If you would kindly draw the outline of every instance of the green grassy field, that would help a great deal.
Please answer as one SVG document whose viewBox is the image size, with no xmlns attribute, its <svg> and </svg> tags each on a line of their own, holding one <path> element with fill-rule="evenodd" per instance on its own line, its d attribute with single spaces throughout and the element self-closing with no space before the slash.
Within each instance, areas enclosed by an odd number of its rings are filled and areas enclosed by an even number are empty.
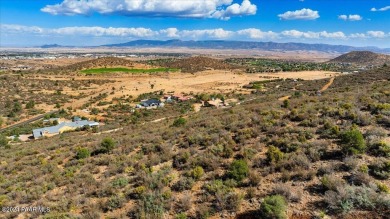
<svg viewBox="0 0 390 219">
<path fill-rule="evenodd" d="M 178 71 L 178 69 L 170 68 L 163 68 L 145 69 L 137 69 L 119 68 L 96 68 L 94 69 L 90 69 L 82 70 L 81 73 L 91 74 L 95 74 L 110 73 L 116 72 L 135 73 L 148 73 L 165 72 L 170 71 L 170 72 L 174 71 Z"/>
</svg>

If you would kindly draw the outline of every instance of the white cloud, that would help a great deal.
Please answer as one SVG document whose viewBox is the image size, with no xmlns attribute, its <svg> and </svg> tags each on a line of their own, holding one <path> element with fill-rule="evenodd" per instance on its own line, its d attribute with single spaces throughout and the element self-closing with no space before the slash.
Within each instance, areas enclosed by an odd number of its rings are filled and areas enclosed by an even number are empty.
<svg viewBox="0 0 390 219">
<path fill-rule="evenodd" d="M 386 34 L 385 32 L 381 31 L 368 31 L 365 33 L 355 33 L 350 35 L 349 37 L 352 38 L 359 38 L 363 39 L 370 38 L 376 38 L 380 39 L 383 38 L 390 37 L 390 33 Z"/>
<path fill-rule="evenodd" d="M 186 38 L 191 38 L 195 39 L 204 38 L 210 38 L 221 39 L 228 38 L 234 34 L 234 32 L 232 31 L 227 31 L 221 28 L 217 28 L 219 29 L 215 29 L 195 30 L 184 30 L 179 32 L 180 36 Z"/>
<path fill-rule="evenodd" d="M 379 9 L 373 8 L 370 10 L 373 12 L 381 11 L 385 11 L 390 10 L 390 6 L 386 6 L 384 7 Z"/>
<path fill-rule="evenodd" d="M 35 34 L 43 33 L 43 29 L 39 27 L 35 26 L 26 26 L 10 24 L 0 24 L 0 28 L 1 32 L 16 33 L 22 32 L 37 33 Z"/>
<path fill-rule="evenodd" d="M 299 38 L 316 39 L 325 38 L 344 39 L 346 39 L 347 38 L 345 34 L 344 33 L 340 31 L 336 32 L 326 32 L 328 31 L 316 32 L 310 31 L 304 32 L 296 30 L 289 30 L 281 32 L 281 35 L 286 36 L 284 37 Z"/>
<path fill-rule="evenodd" d="M 176 28 L 166 28 L 168 29 L 160 30 L 159 32 L 166 35 L 166 36 L 171 38 L 175 38 L 179 37 L 178 32 L 179 30 Z"/>
<path fill-rule="evenodd" d="M 148 37 L 156 35 L 158 33 L 147 28 L 116 28 L 110 27 L 106 28 L 102 27 L 68 27 L 49 29 L 42 28 L 34 26 L 30 27 L 29 26 L 15 25 L 2 24 L 0 27 L 1 32 L 8 33 L 26 33 L 39 34 L 70 35 L 75 35 L 98 36 L 119 36 L 142 37 Z"/>
<path fill-rule="evenodd" d="M 346 20 L 344 21 L 348 20 L 348 16 L 346 15 L 339 15 L 338 18 L 342 20 Z"/>
<path fill-rule="evenodd" d="M 354 14 L 356 15 L 339 15 L 338 18 L 345 21 L 357 21 L 362 20 L 362 17 L 360 15 Z"/>
<path fill-rule="evenodd" d="M 283 36 L 297 38 L 319 38 L 319 34 L 310 31 L 306 32 L 302 32 L 297 30 L 286 30 L 288 31 L 284 31 L 281 33 Z"/>
<path fill-rule="evenodd" d="M 256 14 L 257 8 L 257 6 L 253 4 L 248 0 L 244 0 L 241 5 L 235 3 L 227 7 L 226 10 L 224 10 L 218 11 L 213 14 L 213 17 L 220 18 L 226 20 L 233 16 L 252 15 Z"/>
<path fill-rule="evenodd" d="M 167 17 L 178 17 L 201 18 L 215 18 L 227 20 L 231 17 L 235 16 L 252 15 L 256 14 L 257 6 L 249 1 L 251 0 L 244 0 L 241 4 L 233 3 L 233 0 L 193 0 L 189 1 L 177 0 L 63 0 L 63 2 L 53 5 L 46 5 L 41 11 L 54 15 L 90 15 L 94 13 L 107 14 L 118 14 L 128 16 L 144 16 Z"/>
<path fill-rule="evenodd" d="M 106 28 L 100 27 L 66 27 L 62 28 L 47 30 L 48 33 L 53 33 L 61 35 L 77 35 L 100 36 L 118 36 L 125 37 L 123 36 L 138 37 L 150 37 L 156 35 L 156 32 L 152 31 L 151 29 L 145 28 L 116 28 L 110 27 Z"/>
<path fill-rule="evenodd" d="M 374 38 L 382 38 L 386 37 L 386 34 L 382 31 L 367 31 L 367 36 Z"/>
<path fill-rule="evenodd" d="M 237 32 L 239 35 L 243 35 L 248 37 L 252 39 L 274 39 L 278 37 L 278 34 L 274 32 L 270 31 L 264 32 L 259 29 L 251 28 L 247 29 L 245 29 L 237 31 Z"/>
<path fill-rule="evenodd" d="M 345 34 L 342 32 L 341 31 L 333 32 L 321 31 L 323 32 L 319 32 L 320 36 L 321 37 L 328 38 L 341 39 L 345 39 L 347 38 Z"/>
<path fill-rule="evenodd" d="M 362 20 L 362 17 L 361 16 L 356 14 L 357 15 L 349 15 L 349 20 L 352 21 L 357 21 Z"/>
<path fill-rule="evenodd" d="M 355 33 L 353 34 L 352 34 L 348 37 L 353 38 L 367 38 L 366 34 L 362 33 Z"/>
<path fill-rule="evenodd" d="M 42 39 L 48 39 L 56 37 L 74 38 L 85 39 L 86 36 L 89 39 L 95 38 L 104 39 L 122 40 L 149 39 L 165 39 L 200 40 L 215 39 L 238 40 L 252 39 L 253 40 L 273 40 L 282 41 L 294 39 L 298 40 L 305 39 L 312 41 L 329 40 L 342 40 L 365 39 L 386 39 L 390 38 L 390 34 L 379 30 L 373 30 L 361 33 L 352 33 L 347 35 L 343 32 L 339 31 L 332 32 L 324 31 L 312 31 L 288 30 L 279 32 L 265 31 L 254 28 L 250 28 L 233 31 L 220 28 L 214 29 L 181 30 L 174 27 L 157 30 L 141 27 L 134 28 L 116 27 L 101 27 L 97 26 L 91 27 L 79 27 L 45 28 L 34 26 L 27 26 L 8 24 L 0 24 L 0 31 L 3 37 L 19 37 L 28 38 L 34 36 L 42 37 Z"/>
<path fill-rule="evenodd" d="M 302 8 L 304 9 L 293 11 L 288 11 L 282 14 L 279 14 L 278 17 L 282 20 L 314 20 L 320 17 L 318 11 L 315 11 L 310 9 Z"/>
</svg>

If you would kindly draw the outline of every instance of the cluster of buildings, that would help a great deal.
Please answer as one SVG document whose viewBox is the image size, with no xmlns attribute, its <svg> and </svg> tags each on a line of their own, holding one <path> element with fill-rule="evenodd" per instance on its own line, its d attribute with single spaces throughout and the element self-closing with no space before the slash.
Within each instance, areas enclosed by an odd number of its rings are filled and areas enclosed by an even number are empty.
<svg viewBox="0 0 390 219">
<path fill-rule="evenodd" d="M 179 102 L 183 102 L 188 101 L 194 98 L 193 96 L 189 96 L 178 94 L 176 95 L 164 95 L 162 99 L 157 99 L 155 98 L 143 100 L 138 104 L 137 103 L 136 108 L 144 108 L 148 109 L 152 108 L 163 107 L 165 106 L 165 103 Z"/>
<path fill-rule="evenodd" d="M 169 95 L 164 95 L 163 98 L 159 99 L 154 98 L 150 99 L 143 100 L 138 104 L 136 106 L 137 109 L 143 108 L 146 109 L 151 109 L 160 107 L 164 107 L 166 103 L 181 102 L 185 102 L 194 99 L 194 97 L 190 95 L 186 95 L 178 94 L 171 95 L 167 94 Z M 224 101 L 218 98 L 213 98 L 210 100 L 206 101 L 202 101 L 200 102 L 202 107 L 214 107 L 216 108 L 225 107 L 229 105 Z"/>
<path fill-rule="evenodd" d="M 44 120 L 43 121 L 44 124 L 53 124 L 53 126 L 35 129 L 32 131 L 32 135 L 33 139 L 38 139 L 44 137 L 49 137 L 57 135 L 65 132 L 74 131 L 85 128 L 98 127 L 100 124 L 94 121 L 84 120 L 78 117 L 74 117 L 71 121 L 63 119 L 57 118 L 52 118 Z M 142 101 L 136 105 L 136 108 L 144 108 L 149 109 L 161 107 L 164 107 L 165 103 L 178 102 L 183 102 L 188 101 L 195 98 L 193 96 L 181 95 L 165 95 L 160 99 L 147 99 Z M 206 101 L 201 101 L 201 106 L 206 107 L 214 107 L 216 108 L 225 107 L 229 105 L 219 98 L 213 99 Z"/>
</svg>

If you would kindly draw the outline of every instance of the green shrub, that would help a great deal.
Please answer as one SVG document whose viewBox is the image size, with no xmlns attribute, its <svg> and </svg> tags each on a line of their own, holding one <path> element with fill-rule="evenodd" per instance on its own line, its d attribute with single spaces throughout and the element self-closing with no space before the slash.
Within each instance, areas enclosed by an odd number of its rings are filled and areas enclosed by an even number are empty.
<svg viewBox="0 0 390 219">
<path fill-rule="evenodd" d="M 173 122 L 173 126 L 177 127 L 182 126 L 184 126 L 187 122 L 188 121 L 184 118 L 181 117 L 177 119 Z"/>
<path fill-rule="evenodd" d="M 222 192 L 218 192 L 217 194 L 216 192 L 217 207 L 222 210 L 226 210 L 231 212 L 235 212 L 239 211 L 239 208 L 242 201 L 242 196 L 239 194 L 235 192 L 227 192 L 229 193 Z"/>
<path fill-rule="evenodd" d="M 372 145 L 369 150 L 371 154 L 377 156 L 390 157 L 390 144 L 388 144 L 384 141 L 380 141 Z"/>
<path fill-rule="evenodd" d="M 7 149 L 8 145 L 8 140 L 5 136 L 0 134 L 0 147 L 6 147 Z"/>
<path fill-rule="evenodd" d="M 377 193 L 374 188 L 363 186 L 351 186 L 347 185 L 347 186 L 337 188 L 337 191 L 328 191 L 325 193 L 324 200 L 327 205 L 329 209 L 338 212 L 347 213 L 355 209 L 358 210 L 366 210 L 380 212 L 385 212 L 390 210 L 390 203 L 387 194 Z"/>
<path fill-rule="evenodd" d="M 267 158 L 267 160 L 269 163 L 276 164 L 280 162 L 283 158 L 284 157 L 284 153 L 280 151 L 280 149 L 274 146 L 270 146 L 266 154 Z"/>
<path fill-rule="evenodd" d="M 228 175 L 231 178 L 239 182 L 241 181 L 248 176 L 249 172 L 249 168 L 247 162 L 244 160 L 237 160 L 233 161 L 229 168 Z"/>
<path fill-rule="evenodd" d="M 377 183 L 378 190 L 381 192 L 387 193 L 390 194 L 390 188 L 385 184 L 381 183 Z"/>
<path fill-rule="evenodd" d="M 324 175 L 321 179 L 322 186 L 328 190 L 337 190 L 337 188 L 342 186 L 344 185 L 344 181 L 341 179 L 337 177 L 330 175 Z"/>
<path fill-rule="evenodd" d="M 180 213 L 176 215 L 175 218 L 178 219 L 187 219 L 187 217 L 185 213 Z"/>
<path fill-rule="evenodd" d="M 284 197 L 280 195 L 272 195 L 274 196 L 270 196 L 266 197 L 260 207 L 260 214 L 258 218 L 271 219 L 286 219 L 287 217 L 287 212 L 286 214 L 287 208 L 287 203 Z"/>
<path fill-rule="evenodd" d="M 125 202 L 125 198 L 119 195 L 113 195 L 115 196 L 111 196 L 106 202 L 104 208 L 105 211 L 111 211 L 122 207 Z"/>
<path fill-rule="evenodd" d="M 172 189 L 176 191 L 182 191 L 191 189 L 194 184 L 194 180 L 191 178 L 187 177 L 183 177 L 181 178 L 180 178 L 178 182 L 177 182 L 173 185 Z"/>
<path fill-rule="evenodd" d="M 190 176 L 196 180 L 198 180 L 204 175 L 204 171 L 202 167 L 200 166 L 195 167 L 190 173 Z"/>
<path fill-rule="evenodd" d="M 384 179 L 382 180 L 389 179 L 390 177 L 390 161 L 384 158 L 377 160 L 376 162 L 370 165 L 369 166 L 369 173 L 375 177 L 379 179 Z"/>
<path fill-rule="evenodd" d="M 116 144 L 114 140 L 110 137 L 106 137 L 108 138 L 104 138 L 101 143 L 102 150 L 107 153 L 112 151 L 115 148 Z"/>
<path fill-rule="evenodd" d="M 26 105 L 26 107 L 24 108 L 29 109 L 33 109 L 35 105 L 35 102 L 32 100 L 30 100 Z"/>
<path fill-rule="evenodd" d="M 174 156 L 173 159 L 172 166 L 175 168 L 181 169 L 186 165 L 188 161 L 190 156 L 189 152 L 180 152 L 180 153 Z"/>
<path fill-rule="evenodd" d="M 283 101 L 282 107 L 284 108 L 288 108 L 290 104 L 289 102 L 290 101 L 286 99 L 286 100 Z"/>
<path fill-rule="evenodd" d="M 76 159 L 84 159 L 90 157 L 91 153 L 88 148 L 78 148 L 76 152 Z"/>
<path fill-rule="evenodd" d="M 217 193 L 221 192 L 226 193 L 230 191 L 231 190 L 228 186 L 224 185 L 223 181 L 221 180 L 214 180 L 204 185 L 205 190 L 209 193 L 215 195 Z"/>
<path fill-rule="evenodd" d="M 22 111 L 22 106 L 19 102 L 15 102 L 14 104 L 13 111 L 14 112 L 16 113 Z"/>
<path fill-rule="evenodd" d="M 123 177 L 122 177 L 115 179 L 112 183 L 113 186 L 118 188 L 122 188 L 125 187 L 128 183 L 128 179 Z"/>
<path fill-rule="evenodd" d="M 145 186 L 139 186 L 135 188 L 134 189 L 130 195 L 132 198 L 139 199 L 144 195 L 147 189 Z"/>
<path fill-rule="evenodd" d="M 361 154 L 365 152 L 366 148 L 366 144 L 363 136 L 361 132 L 355 127 L 354 127 L 350 130 L 342 133 L 340 137 L 341 137 L 341 144 L 343 153 L 346 154 L 350 155 L 357 154 Z"/>
<path fill-rule="evenodd" d="M 142 217 L 135 217 L 138 218 L 145 218 L 162 219 L 164 214 L 165 210 L 164 206 L 168 203 L 164 203 L 164 199 L 161 195 L 160 193 L 148 193 L 143 196 L 139 206 L 140 216 Z"/>
</svg>

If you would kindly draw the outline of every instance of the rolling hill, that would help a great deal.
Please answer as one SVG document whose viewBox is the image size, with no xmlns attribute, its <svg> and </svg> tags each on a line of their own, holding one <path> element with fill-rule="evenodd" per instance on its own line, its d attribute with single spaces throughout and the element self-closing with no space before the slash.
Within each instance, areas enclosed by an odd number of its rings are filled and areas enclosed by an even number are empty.
<svg viewBox="0 0 390 219">
<path fill-rule="evenodd" d="M 240 68 L 227 63 L 222 60 L 205 57 L 191 57 L 189 58 L 181 59 L 166 61 L 165 60 L 156 64 L 162 67 L 170 68 L 174 68 L 181 69 L 182 72 L 192 73 L 202 71 L 209 69 L 228 70 L 229 70 Z"/>
<path fill-rule="evenodd" d="M 364 65 L 382 65 L 386 63 L 390 63 L 390 55 L 379 54 L 369 51 L 353 51 L 346 54 L 344 54 L 336 58 L 331 60 L 330 62 L 343 63 L 359 64 Z"/>
<path fill-rule="evenodd" d="M 81 62 L 70 65 L 65 67 L 67 70 L 72 70 L 72 71 L 88 69 L 94 68 L 105 67 L 116 67 L 120 66 L 125 67 L 133 67 L 134 63 L 131 61 L 125 59 L 113 57 L 102 57 L 104 58 L 100 58 Z"/>
</svg>

